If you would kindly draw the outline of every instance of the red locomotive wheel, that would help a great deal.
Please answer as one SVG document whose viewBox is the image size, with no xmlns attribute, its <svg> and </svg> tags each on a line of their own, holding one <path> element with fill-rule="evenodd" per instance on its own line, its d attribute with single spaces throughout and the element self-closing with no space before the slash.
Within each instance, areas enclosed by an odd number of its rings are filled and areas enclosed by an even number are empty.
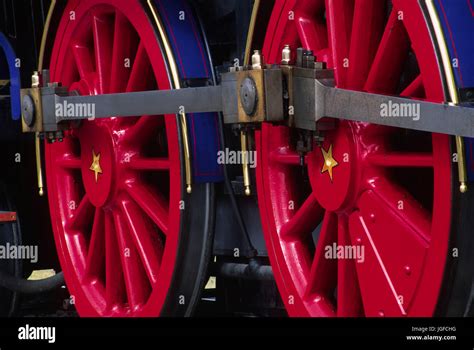
<svg viewBox="0 0 474 350">
<path fill-rule="evenodd" d="M 259 201 L 266 241 L 277 284 L 290 316 L 428 316 L 434 314 L 442 287 L 452 225 L 453 188 L 451 142 L 448 136 L 409 131 L 360 123 L 339 121 L 335 129 L 324 134 L 324 142 L 304 158 L 304 167 L 300 167 L 300 157 L 294 149 L 296 131 L 287 127 L 265 124 L 256 136 L 259 165 L 257 177 Z M 267 33 L 264 54 L 269 63 L 279 63 L 284 45 L 289 44 L 293 50 L 303 47 L 313 50 L 318 60 L 326 62 L 329 68 L 334 68 L 337 87 L 394 95 L 399 95 L 439 102 L 444 100 L 443 87 L 434 47 L 418 2 L 398 0 L 388 2 L 377 0 L 288 0 L 277 1 Z"/>
<path fill-rule="evenodd" d="M 182 225 L 185 216 L 181 210 L 183 193 L 182 170 L 176 116 L 147 116 L 86 121 L 65 135 L 64 142 L 46 145 L 47 184 L 55 238 L 66 281 L 81 316 L 134 316 L 187 315 L 197 295 L 188 295 L 186 287 L 179 282 L 186 256 L 200 256 L 196 260 L 186 261 L 194 266 L 188 270 L 187 280 L 197 291 L 201 284 L 202 275 L 194 276 L 194 271 L 204 257 L 207 236 L 193 246 L 196 252 L 180 250 L 192 227 L 198 227 L 199 220 L 190 225 Z M 69 2 L 58 29 L 50 64 L 52 81 L 59 82 L 80 94 L 100 94 L 172 88 L 167 66 L 154 25 L 139 1 L 111 0 L 83 0 Z M 207 206 L 206 198 L 202 198 L 200 209 Z M 202 192 L 196 185 L 195 197 Z"/>
</svg>

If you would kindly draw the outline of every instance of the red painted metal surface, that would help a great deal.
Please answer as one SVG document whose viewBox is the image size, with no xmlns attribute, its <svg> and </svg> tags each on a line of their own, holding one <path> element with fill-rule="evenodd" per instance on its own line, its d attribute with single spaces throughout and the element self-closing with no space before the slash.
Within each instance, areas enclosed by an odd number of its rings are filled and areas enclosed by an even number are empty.
<svg viewBox="0 0 474 350">
<path fill-rule="evenodd" d="M 324 142 L 305 157 L 305 168 L 300 167 L 300 157 L 294 149 L 294 131 L 286 127 L 264 124 L 256 136 L 259 161 L 257 176 L 259 202 L 266 242 L 277 283 L 289 314 L 295 316 L 428 316 L 433 314 L 441 286 L 451 226 L 451 160 L 449 140 L 447 136 L 415 132 L 366 124 L 340 121 L 336 129 L 326 133 Z M 440 101 L 444 100 L 442 85 L 434 49 L 421 11 L 416 1 L 393 0 L 393 9 L 386 2 L 377 0 L 343 0 L 309 1 L 277 0 L 266 38 L 264 54 L 269 63 L 279 63 L 284 44 L 290 44 L 293 50 L 302 46 L 315 51 L 318 60 L 335 69 L 337 87 Z"/>
<path fill-rule="evenodd" d="M 0 211 L 0 222 L 14 222 L 17 220 L 17 216 L 16 212 Z"/>
<path fill-rule="evenodd" d="M 174 269 L 177 252 L 180 217 L 179 204 L 181 189 L 180 165 L 176 119 L 174 115 L 160 117 L 144 116 L 128 119 L 89 120 L 68 134 L 64 142 L 46 145 L 47 184 L 55 239 L 66 281 L 81 316 L 158 316 L 165 301 Z M 153 26 L 138 1 L 112 0 L 69 1 L 60 24 L 51 59 L 51 80 L 60 82 L 81 94 L 97 94 L 154 89 L 170 89 L 170 84 L 164 60 Z"/>
</svg>

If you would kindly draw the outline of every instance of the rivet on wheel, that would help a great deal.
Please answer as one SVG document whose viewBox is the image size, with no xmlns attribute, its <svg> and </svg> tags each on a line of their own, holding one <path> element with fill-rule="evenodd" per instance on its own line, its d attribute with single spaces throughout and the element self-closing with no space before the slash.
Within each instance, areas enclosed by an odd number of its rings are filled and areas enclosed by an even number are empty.
<svg viewBox="0 0 474 350">
<path fill-rule="evenodd" d="M 373 223 L 375 223 L 376 220 L 374 219 L 376 218 L 374 213 L 371 213 L 369 217 L 370 217 L 370 221 Z"/>
</svg>

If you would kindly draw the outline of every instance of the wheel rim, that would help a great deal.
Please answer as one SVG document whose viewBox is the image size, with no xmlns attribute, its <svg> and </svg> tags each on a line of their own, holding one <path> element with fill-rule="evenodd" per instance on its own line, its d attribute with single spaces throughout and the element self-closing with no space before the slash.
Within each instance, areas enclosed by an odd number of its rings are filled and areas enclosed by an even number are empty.
<svg viewBox="0 0 474 350">
<path fill-rule="evenodd" d="M 180 161 L 176 120 L 174 115 L 162 117 L 144 116 L 129 119 L 87 120 L 78 128 L 66 133 L 64 142 L 46 146 L 46 163 L 51 213 L 56 241 L 67 283 L 78 310 L 82 316 L 158 316 L 165 302 L 175 266 L 179 235 L 181 186 Z M 70 2 L 60 25 L 51 60 L 52 80 L 60 82 L 81 94 L 97 94 L 171 88 L 167 70 L 154 30 L 139 2 L 121 1 L 90 1 Z M 74 20 L 70 20 L 71 11 L 74 11 Z"/>
<path fill-rule="evenodd" d="M 451 208 L 451 164 L 449 137 L 401 130 L 353 122 L 338 122 L 336 129 L 327 133 L 324 142 L 305 157 L 305 168 L 300 168 L 300 157 L 292 147 L 295 132 L 286 127 L 264 124 L 256 136 L 259 161 L 257 181 L 260 208 L 267 246 L 279 289 L 290 316 L 429 316 L 435 310 L 442 279 L 450 232 Z M 337 86 L 345 88 L 438 101 L 443 101 L 443 91 L 435 54 L 428 30 L 419 24 L 425 21 L 418 4 L 395 0 L 388 5 L 380 1 L 277 1 L 265 41 L 264 53 L 269 63 L 278 63 L 284 44 L 290 44 L 292 48 L 305 47 L 314 51 L 318 59 L 334 69 Z M 345 258 L 339 247 L 347 248 Z M 416 57 L 417 64 L 413 70 L 413 61 Z"/>
</svg>

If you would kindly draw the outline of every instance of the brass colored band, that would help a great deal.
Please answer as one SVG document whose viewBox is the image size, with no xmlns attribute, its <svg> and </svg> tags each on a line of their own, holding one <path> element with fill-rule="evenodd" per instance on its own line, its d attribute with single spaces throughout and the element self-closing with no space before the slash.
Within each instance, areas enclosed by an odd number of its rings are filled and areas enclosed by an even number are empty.
<svg viewBox="0 0 474 350">
<path fill-rule="evenodd" d="M 151 0 L 146 0 L 156 24 L 169 66 L 173 85 L 175 89 L 181 89 L 177 65 L 161 19 L 156 10 Z M 181 127 L 183 143 L 184 153 L 185 174 L 186 184 L 186 190 L 188 194 L 192 193 L 192 176 L 191 159 L 187 123 L 185 114 L 181 113 L 179 116 Z"/>
<path fill-rule="evenodd" d="M 428 11 L 434 30 L 441 56 L 442 63 L 449 93 L 450 94 L 449 98 L 451 103 L 455 105 L 459 105 L 459 98 L 457 89 L 448 49 L 439 17 L 434 4 L 434 0 L 426 0 L 426 4 Z M 468 186 L 467 165 L 466 161 L 464 140 L 461 136 L 456 136 L 456 144 L 458 160 L 458 174 L 460 186 L 460 192 L 465 194 L 468 190 Z"/>
<path fill-rule="evenodd" d="M 250 61 L 252 50 L 253 41 L 255 30 L 257 20 L 261 2 L 261 0 L 255 0 L 252 12 L 249 28 L 247 37 L 245 54 L 244 59 L 244 66 L 250 65 Z"/>
<path fill-rule="evenodd" d="M 45 26 L 43 31 L 39 57 L 38 64 L 38 72 L 41 72 L 43 70 L 44 58 L 51 20 L 56 6 L 56 0 L 52 0 L 49 8 L 47 17 L 45 22 Z M 42 159 L 42 155 L 41 140 L 37 132 L 35 135 L 35 146 L 36 164 L 37 180 L 38 192 L 40 196 L 44 196 L 44 183 L 43 178 Z"/>
</svg>

